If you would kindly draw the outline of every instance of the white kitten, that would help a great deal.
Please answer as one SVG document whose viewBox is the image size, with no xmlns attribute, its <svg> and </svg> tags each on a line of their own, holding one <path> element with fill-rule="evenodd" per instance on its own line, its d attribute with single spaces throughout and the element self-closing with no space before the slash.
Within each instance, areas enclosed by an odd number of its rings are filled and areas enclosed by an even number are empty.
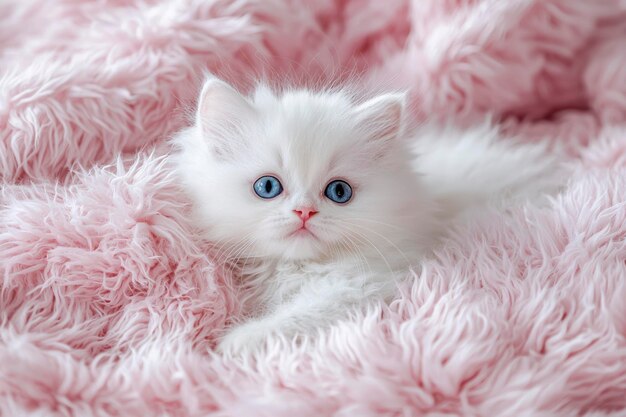
<svg viewBox="0 0 626 417">
<path fill-rule="evenodd" d="M 317 329 L 342 317 L 352 307 L 392 296 L 397 284 L 433 243 L 434 234 L 441 232 L 441 220 L 507 192 L 531 196 L 553 184 L 554 163 L 540 148 L 496 142 L 494 130 L 485 125 L 467 132 L 425 129 L 417 136 L 407 136 L 403 125 L 404 95 L 388 93 L 356 105 L 346 93 L 290 91 L 278 96 L 262 86 L 248 99 L 220 80 L 209 79 L 200 96 L 196 124 L 173 139 L 180 151 L 172 157 L 185 187 L 194 202 L 197 217 L 210 240 L 218 242 L 224 259 L 239 261 L 243 284 L 247 290 L 248 320 L 234 327 L 220 342 L 220 350 L 233 353 L 257 348 L 269 336 L 308 337 Z"/>
</svg>

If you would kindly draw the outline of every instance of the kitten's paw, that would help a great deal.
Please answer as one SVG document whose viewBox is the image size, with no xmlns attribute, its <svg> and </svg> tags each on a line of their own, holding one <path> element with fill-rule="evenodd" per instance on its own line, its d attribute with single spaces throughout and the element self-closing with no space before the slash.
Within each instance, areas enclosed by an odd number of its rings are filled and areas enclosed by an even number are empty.
<svg viewBox="0 0 626 417">
<path fill-rule="evenodd" d="M 229 355 L 240 355 L 252 353 L 261 349 L 264 345 L 270 333 L 261 328 L 259 324 L 253 323 L 249 323 L 235 327 L 222 337 L 217 347 L 217 351 L 222 354 Z"/>
</svg>

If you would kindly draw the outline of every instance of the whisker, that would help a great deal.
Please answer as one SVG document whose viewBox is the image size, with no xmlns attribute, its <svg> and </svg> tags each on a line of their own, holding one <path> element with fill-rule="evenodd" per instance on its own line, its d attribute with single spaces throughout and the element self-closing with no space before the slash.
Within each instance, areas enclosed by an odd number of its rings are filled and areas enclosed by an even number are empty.
<svg viewBox="0 0 626 417">
<path fill-rule="evenodd" d="M 373 233 L 378 236 L 385 240 L 388 243 L 401 255 L 408 264 L 411 264 L 411 262 L 404 251 L 401 250 L 398 246 L 385 236 L 373 230 L 367 228 L 361 225 L 355 223 L 345 222 L 343 223 L 345 223 L 355 227 L 358 227 L 367 231 Z"/>
<path fill-rule="evenodd" d="M 244 270 L 248 259 L 249 259 L 249 255 L 246 259 L 245 263 L 242 266 L 239 262 L 240 259 L 239 256 L 246 251 L 252 246 L 255 241 L 256 240 L 250 240 L 252 241 L 247 241 L 245 245 L 242 246 L 238 252 L 234 255 L 233 262 L 231 262 L 231 266 L 229 270 L 230 273 L 234 272 L 234 269 L 239 267 L 242 270 Z"/>
<path fill-rule="evenodd" d="M 363 264 L 365 264 L 370 273 L 373 271 L 369 262 L 367 258 L 361 250 L 359 246 L 350 236 L 350 234 L 352 231 L 336 221 L 332 221 L 332 226 L 337 229 L 341 232 L 342 242 L 341 240 L 342 246 L 346 249 L 348 253 L 353 254 L 359 259 L 361 259 Z M 366 273 L 365 269 L 363 269 L 363 273 Z M 356 239 L 358 237 L 352 236 Z"/>
<path fill-rule="evenodd" d="M 362 263 L 364 263 L 371 274 L 373 272 L 370 264 L 366 257 L 362 252 L 357 244 L 352 239 L 348 234 L 342 234 L 343 238 L 348 240 L 350 242 L 352 249 L 352 251 L 350 249 L 350 245 L 344 242 L 344 244 L 350 253 L 351 252 L 353 252 L 358 258 L 362 259 Z M 364 268 L 363 269 L 363 273 L 365 274 L 366 272 Z"/>
<path fill-rule="evenodd" d="M 362 217 L 351 217 L 350 220 L 362 221 L 366 221 L 372 223 L 378 224 L 384 226 L 386 226 L 395 230 L 404 231 L 406 231 L 406 229 L 397 225 L 376 220 L 370 218 Z"/>
<path fill-rule="evenodd" d="M 241 245 L 245 245 L 248 238 L 255 232 L 251 231 L 238 240 L 234 243 L 226 247 L 216 261 L 215 260 L 216 264 L 226 263 L 232 259 L 232 255 L 239 249 Z"/>
<path fill-rule="evenodd" d="M 377 246 L 369 239 L 362 233 L 353 230 L 352 232 L 355 234 L 355 237 L 360 237 L 363 241 L 371 246 L 380 256 L 387 266 L 389 270 L 389 272 L 393 273 L 393 270 L 390 263 L 389 263 L 387 259 Z"/>
</svg>

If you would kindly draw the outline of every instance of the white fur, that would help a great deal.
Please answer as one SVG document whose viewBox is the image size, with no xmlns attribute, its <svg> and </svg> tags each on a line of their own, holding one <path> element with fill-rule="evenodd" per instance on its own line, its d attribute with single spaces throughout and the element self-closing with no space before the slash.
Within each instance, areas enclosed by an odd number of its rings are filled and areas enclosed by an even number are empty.
<svg viewBox="0 0 626 417">
<path fill-rule="evenodd" d="M 249 319 L 235 327 L 221 340 L 220 350 L 232 353 L 256 349 L 268 336 L 308 337 L 314 330 L 345 315 L 351 307 L 392 296 L 397 284 L 418 261 L 446 220 L 467 209 L 507 195 L 532 196 L 554 185 L 555 163 L 541 147 L 497 141 L 497 131 L 487 125 L 465 131 L 424 127 L 409 135 L 403 127 L 404 95 L 386 94 L 358 104 L 343 92 L 286 91 L 279 96 L 260 86 L 251 98 L 244 97 L 220 80 L 209 79 L 200 96 L 196 124 L 175 138 L 179 151 L 173 158 L 177 170 L 194 203 L 197 217 L 207 236 L 221 247 L 221 261 L 235 260 L 242 269 L 242 285 L 247 288 Z M 275 199 L 263 200 L 255 196 L 252 185 L 257 178 L 270 174 L 278 177 L 285 191 Z M 338 206 L 323 195 L 329 181 L 339 178 L 351 183 L 354 195 L 348 204 Z M 292 210 L 302 206 L 313 206 L 320 212 L 306 223 L 315 236 L 305 235 L 287 236 L 302 224 Z"/>
</svg>

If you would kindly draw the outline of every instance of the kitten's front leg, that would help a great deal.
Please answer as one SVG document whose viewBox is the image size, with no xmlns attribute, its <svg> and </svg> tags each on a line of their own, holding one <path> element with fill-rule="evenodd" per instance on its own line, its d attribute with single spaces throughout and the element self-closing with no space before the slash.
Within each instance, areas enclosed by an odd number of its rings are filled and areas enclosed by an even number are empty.
<svg viewBox="0 0 626 417">
<path fill-rule="evenodd" d="M 356 305 L 362 305 L 366 298 L 363 287 L 359 286 L 341 285 L 330 280 L 320 280 L 309 288 L 305 287 L 290 301 L 277 307 L 273 312 L 259 319 L 249 321 L 235 327 L 223 337 L 218 346 L 218 351 L 230 354 L 239 354 L 259 350 L 267 340 L 273 336 L 283 337 L 290 341 L 296 335 L 305 337 L 312 334 L 318 329 L 326 326 L 344 316 L 350 308 Z"/>
<path fill-rule="evenodd" d="M 222 337 L 217 347 L 217 351 L 224 354 L 231 354 L 236 355 L 241 354 L 250 353 L 259 349 L 276 329 L 271 327 L 270 322 L 266 319 L 254 319 L 235 326 L 227 333 Z"/>
</svg>

